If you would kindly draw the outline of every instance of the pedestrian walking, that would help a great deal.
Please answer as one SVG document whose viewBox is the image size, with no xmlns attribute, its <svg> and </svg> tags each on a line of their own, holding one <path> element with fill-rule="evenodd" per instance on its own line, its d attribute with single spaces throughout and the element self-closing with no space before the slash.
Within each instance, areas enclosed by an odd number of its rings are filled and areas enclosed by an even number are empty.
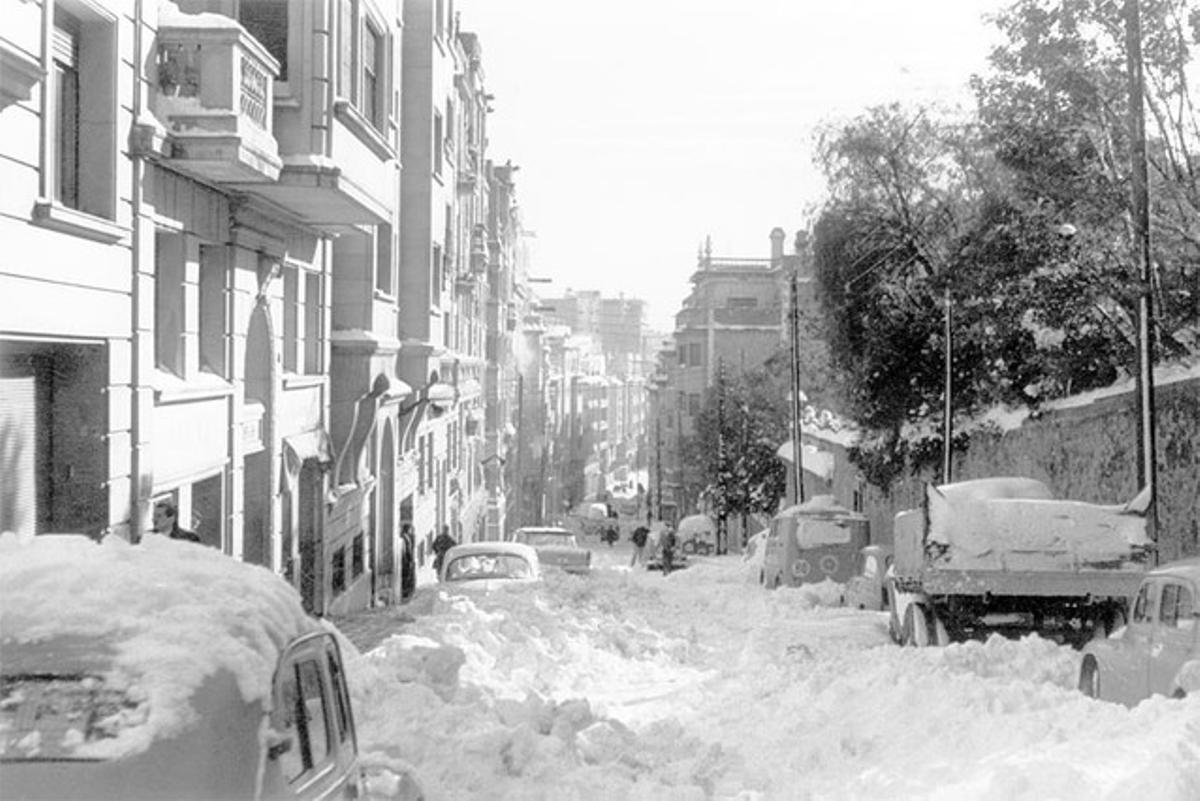
<svg viewBox="0 0 1200 801">
<path fill-rule="evenodd" d="M 451 536 L 448 525 L 444 525 L 441 534 L 433 541 L 432 548 L 435 554 L 433 565 L 434 570 L 440 577 L 441 567 L 446 553 L 449 549 L 458 544 L 456 540 Z"/>
<path fill-rule="evenodd" d="M 668 524 L 660 536 L 661 564 L 663 576 L 669 575 L 673 567 L 673 563 L 674 553 L 677 542 L 675 530 Z"/>
<path fill-rule="evenodd" d="M 645 548 L 649 534 L 649 528 L 639 525 L 633 531 L 630 538 L 633 545 L 633 550 L 630 565 L 632 569 L 639 561 L 645 566 Z"/>
</svg>

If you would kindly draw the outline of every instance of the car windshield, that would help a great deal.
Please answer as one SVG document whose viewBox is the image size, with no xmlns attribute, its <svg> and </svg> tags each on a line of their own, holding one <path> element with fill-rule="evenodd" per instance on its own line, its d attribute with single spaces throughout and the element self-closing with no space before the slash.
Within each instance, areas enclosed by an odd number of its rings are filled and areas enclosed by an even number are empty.
<svg viewBox="0 0 1200 801">
<path fill-rule="evenodd" d="M 522 541 L 533 546 L 553 546 L 576 547 L 577 543 L 574 535 L 569 533 L 549 532 L 523 532 L 522 537 Z"/>
<path fill-rule="evenodd" d="M 89 753 L 89 747 L 116 738 L 127 728 L 143 724 L 147 715 L 146 705 L 131 698 L 124 690 L 109 687 L 101 676 L 86 674 L 58 675 L 47 672 L 7 674 L 0 677 L 0 761 L 95 759 Z"/>
<path fill-rule="evenodd" d="M 456 558 L 447 565 L 446 576 L 450 581 L 467 581 L 483 579 L 522 579 L 532 577 L 532 568 L 524 558 L 514 554 L 485 553 L 466 555 Z"/>
</svg>

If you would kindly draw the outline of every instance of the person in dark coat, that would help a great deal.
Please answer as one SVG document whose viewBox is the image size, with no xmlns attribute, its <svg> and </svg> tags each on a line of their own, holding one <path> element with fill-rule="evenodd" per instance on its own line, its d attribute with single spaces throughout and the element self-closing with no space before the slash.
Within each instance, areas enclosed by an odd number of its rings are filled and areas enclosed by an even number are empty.
<svg viewBox="0 0 1200 801">
<path fill-rule="evenodd" d="M 645 554 L 644 550 L 649 536 L 649 529 L 645 526 L 639 524 L 633 531 L 630 537 L 633 547 L 633 551 L 630 564 L 631 568 L 640 561 L 645 565 Z"/>
<path fill-rule="evenodd" d="M 661 553 L 661 562 L 662 572 L 664 576 L 668 575 L 671 571 L 673 567 L 674 552 L 677 544 L 677 539 L 673 527 L 667 525 L 660 536 L 659 542 Z"/>
<path fill-rule="evenodd" d="M 449 526 L 444 525 L 441 533 L 434 541 L 432 546 L 435 556 L 433 563 L 434 570 L 440 577 L 441 568 L 446 552 L 458 543 L 450 534 Z"/>
<path fill-rule="evenodd" d="M 176 503 L 172 500 L 164 500 L 156 503 L 153 512 L 153 532 L 165 535 L 172 539 L 188 541 L 198 543 L 202 542 L 197 534 L 191 531 L 181 528 L 178 523 L 178 509 Z"/>
</svg>

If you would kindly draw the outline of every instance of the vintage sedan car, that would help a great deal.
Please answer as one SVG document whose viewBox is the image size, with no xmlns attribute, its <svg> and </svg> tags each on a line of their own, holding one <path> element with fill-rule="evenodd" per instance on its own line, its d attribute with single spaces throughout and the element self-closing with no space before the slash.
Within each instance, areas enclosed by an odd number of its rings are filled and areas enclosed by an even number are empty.
<svg viewBox="0 0 1200 801">
<path fill-rule="evenodd" d="M 540 562 L 536 550 L 531 546 L 521 543 L 489 541 L 483 541 L 454 546 L 446 552 L 438 579 L 451 589 L 487 592 L 505 587 L 535 583 L 541 580 Z"/>
<path fill-rule="evenodd" d="M 542 566 L 559 568 L 571 573 L 587 573 L 591 570 L 592 552 L 579 544 L 577 537 L 573 532 L 561 527 L 522 527 L 513 532 L 511 542 L 527 544 L 535 548 Z"/>
<path fill-rule="evenodd" d="M 295 590 L 271 571 L 235 560 L 217 550 L 155 536 L 136 546 L 113 536 L 102 542 L 71 535 L 24 537 L 0 535 L 0 769 L 0 786 L 6 799 L 315 799 L 371 796 L 360 755 L 341 649 L 331 631 L 306 613 Z"/>
<path fill-rule="evenodd" d="M 1106 639 L 1095 639 L 1084 647 L 1078 686 L 1088 696 L 1132 706 L 1153 695 L 1180 697 L 1200 690 L 1200 557 L 1166 563 L 1150 571 L 1144 577 L 1134 598 L 1128 622 Z"/>
<path fill-rule="evenodd" d="M 860 549 L 854 574 L 847 583 L 845 594 L 846 605 L 852 608 L 879 611 L 888 609 L 888 569 L 892 566 L 893 556 L 891 547 L 882 545 L 870 545 Z"/>
</svg>

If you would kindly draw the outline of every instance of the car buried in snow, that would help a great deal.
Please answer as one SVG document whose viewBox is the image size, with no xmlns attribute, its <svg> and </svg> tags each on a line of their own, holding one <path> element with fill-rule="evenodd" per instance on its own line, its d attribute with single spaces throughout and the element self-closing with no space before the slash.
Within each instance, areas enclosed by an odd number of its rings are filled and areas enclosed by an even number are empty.
<svg viewBox="0 0 1200 801">
<path fill-rule="evenodd" d="M 521 543 L 488 541 L 456 545 L 446 552 L 439 577 L 446 589 L 471 592 L 489 592 L 505 588 L 536 583 L 541 580 L 540 561 L 537 552 L 532 546 Z"/>
<path fill-rule="evenodd" d="M 892 549 L 888 546 L 880 545 L 869 545 L 860 549 L 855 572 L 847 584 L 845 594 L 845 604 L 852 608 L 875 611 L 886 610 L 888 606 L 888 588 L 889 572 L 893 559 Z"/>
<path fill-rule="evenodd" d="M 269 570 L 232 559 L 219 551 L 155 536 L 135 546 L 113 536 L 102 542 L 74 535 L 22 537 L 0 534 L 0 786 L 6 799 L 331 799 L 419 799 L 422 794 L 412 776 L 386 775 L 360 756 L 342 652 L 332 631 L 304 611 L 297 591 Z M 369 785 L 381 781 L 392 789 L 385 793 L 371 792 Z"/>
<path fill-rule="evenodd" d="M 859 550 L 870 542 L 869 521 L 865 516 L 840 506 L 831 495 L 819 495 L 802 504 L 794 505 L 782 510 L 771 519 L 758 583 L 769 589 L 830 581 L 844 583 L 850 579 Z"/>
<path fill-rule="evenodd" d="M 1107 638 L 1097 638 L 1084 646 L 1079 677 L 1079 689 L 1089 697 L 1121 703 L 1131 707 L 1153 695 L 1180 697 L 1200 690 L 1200 557 L 1163 564 L 1144 575 L 1134 598 L 1128 622 Z"/>
<path fill-rule="evenodd" d="M 531 546 L 536 550 L 541 566 L 557 568 L 572 573 L 582 574 L 590 572 L 592 561 L 592 551 L 580 545 L 574 533 L 562 527 L 547 526 L 518 528 L 511 536 L 511 541 Z"/>
</svg>

